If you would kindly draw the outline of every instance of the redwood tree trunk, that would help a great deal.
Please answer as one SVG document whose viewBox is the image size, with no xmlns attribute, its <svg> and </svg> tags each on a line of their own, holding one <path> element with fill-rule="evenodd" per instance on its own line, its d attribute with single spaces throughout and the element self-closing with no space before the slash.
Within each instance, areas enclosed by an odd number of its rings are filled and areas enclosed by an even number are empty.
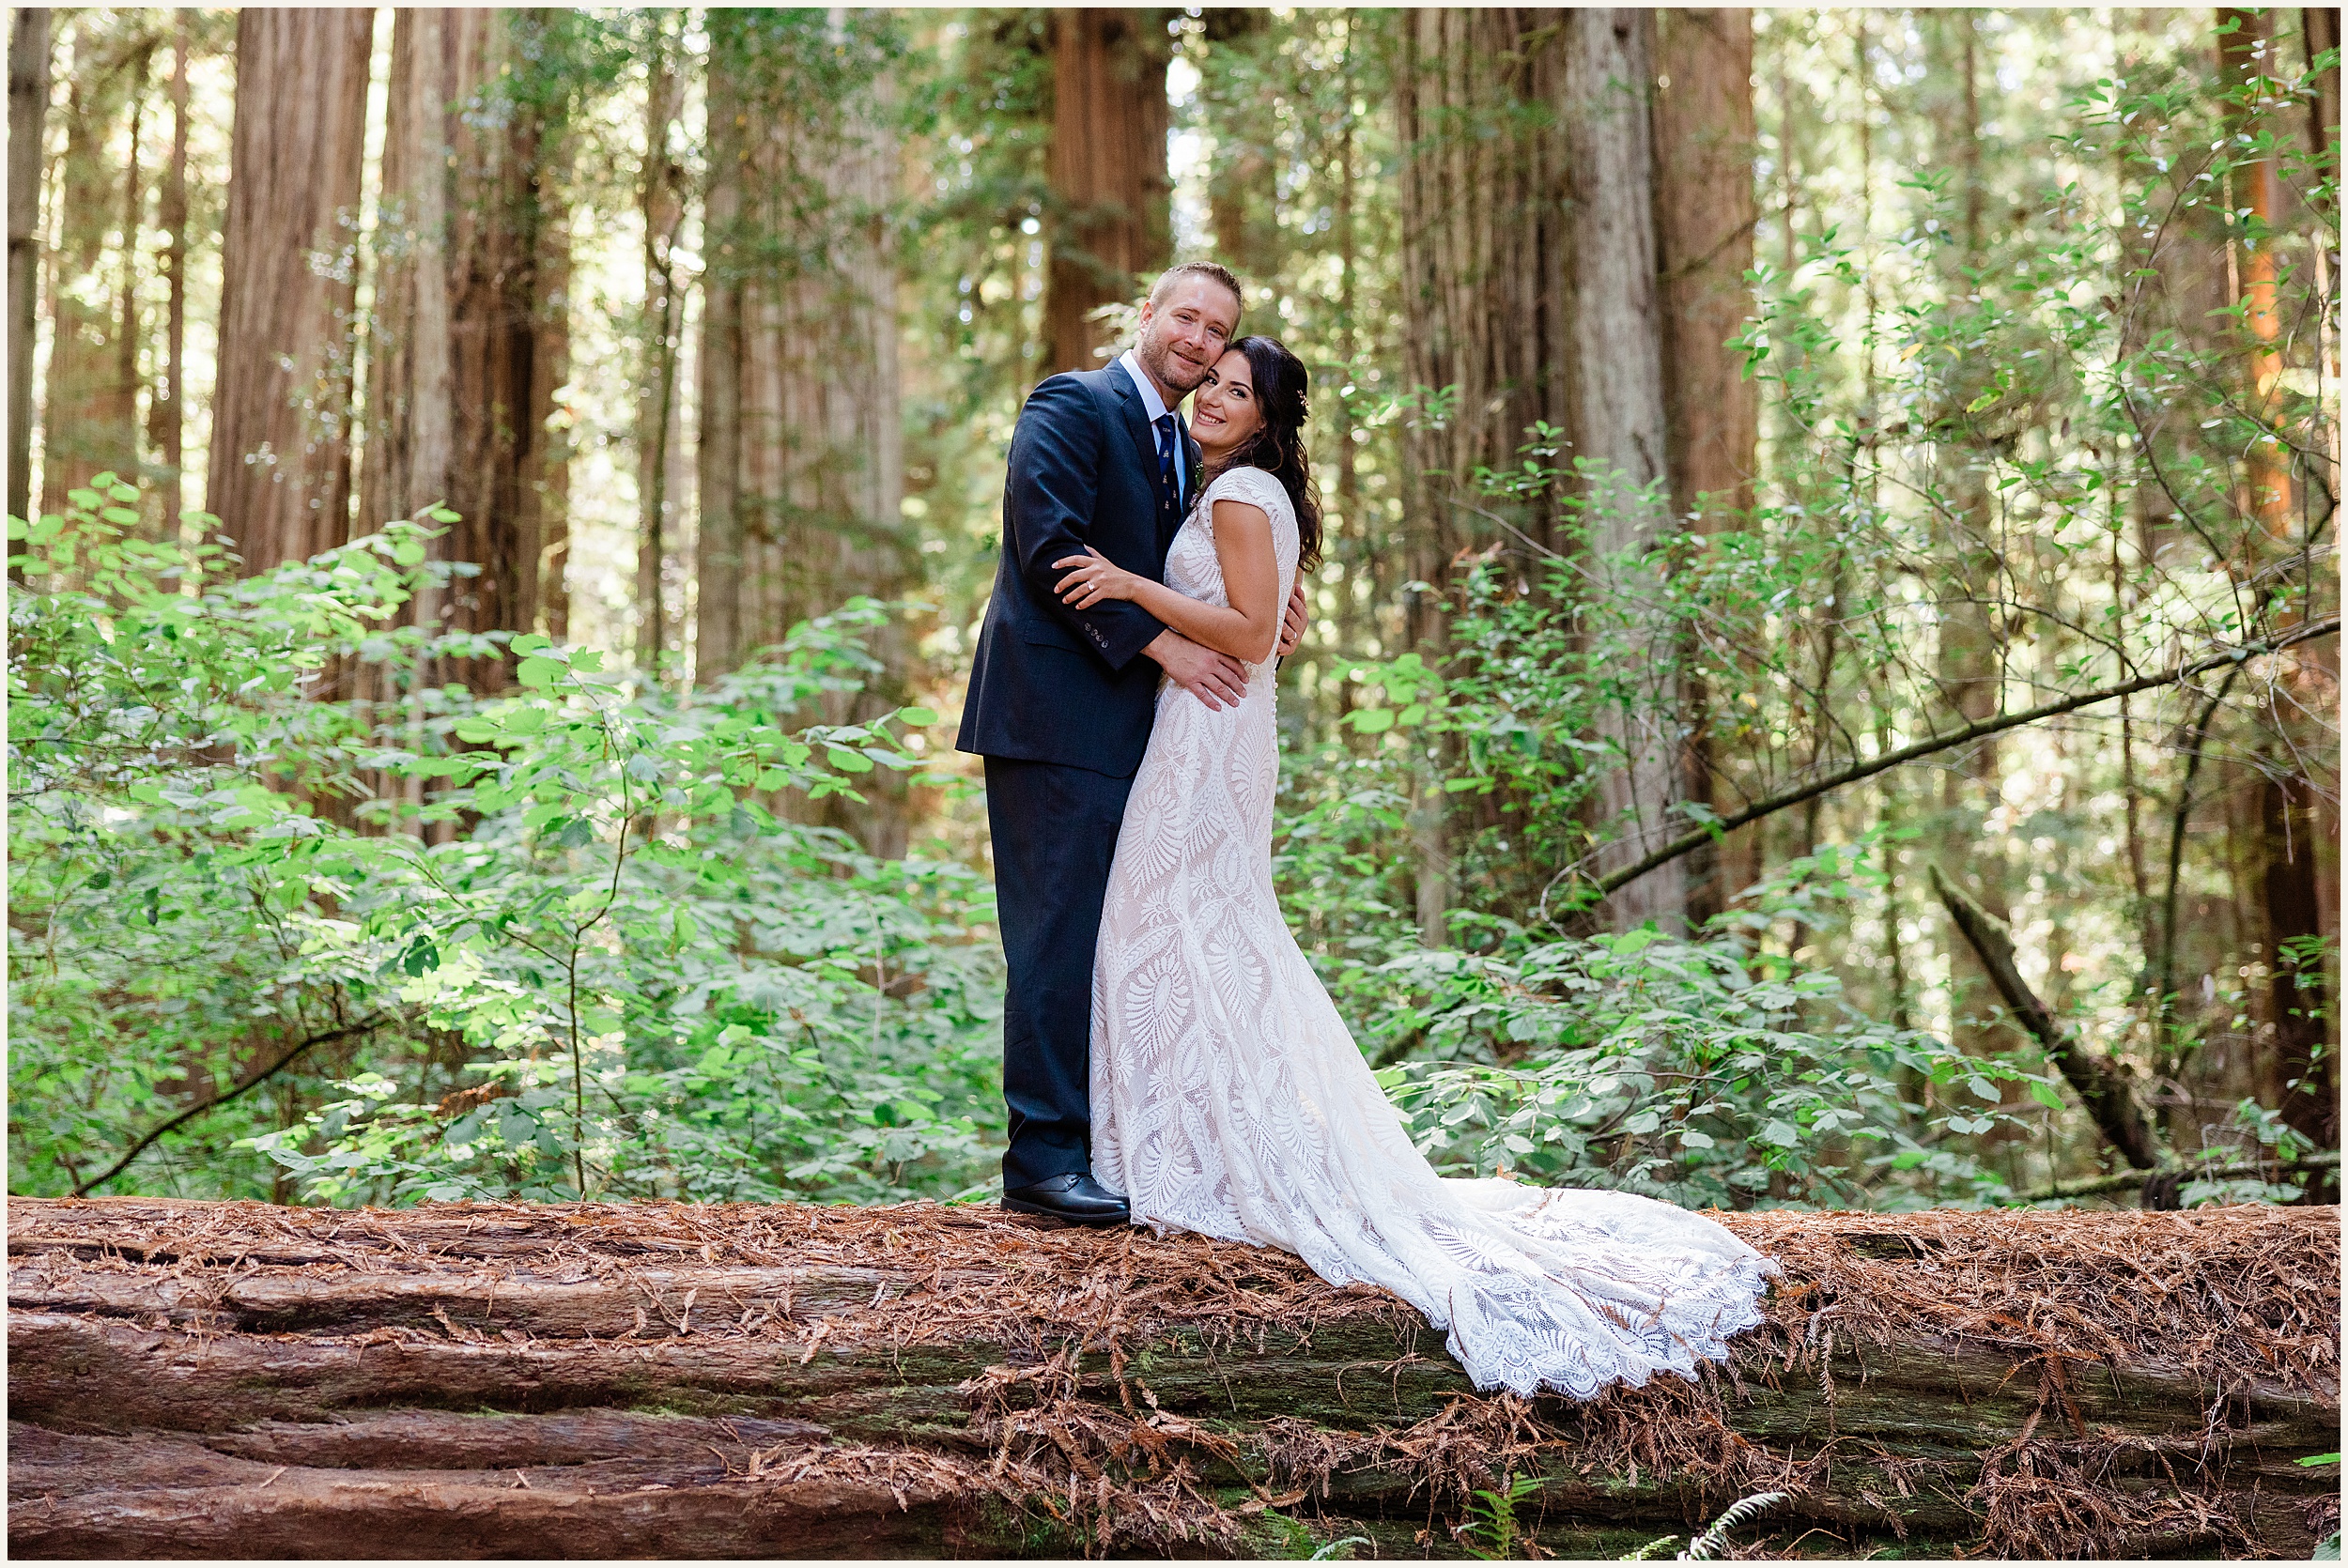
<svg viewBox="0 0 2348 1568">
<path fill-rule="evenodd" d="M 563 297 L 568 259 L 558 210 L 560 121 L 506 85 L 530 65 L 529 36 L 540 20 L 530 11 L 404 9 L 395 13 L 383 174 L 385 222 L 371 375 L 372 438 L 360 510 L 366 528 L 441 502 L 460 516 L 435 546 L 441 559 L 479 564 L 480 575 L 456 578 L 442 604 L 422 607 L 457 630 L 527 632 L 560 621 L 560 592 L 542 579 L 549 546 L 561 539 L 564 465 L 547 432 L 552 392 L 566 377 Z M 503 662 L 482 659 L 437 675 L 490 690 L 506 684 Z"/>
<path fill-rule="evenodd" d="M 1661 276 L 1668 459 L 1674 510 L 1707 531 L 1733 526 L 1753 503 L 1760 383 L 1744 376 L 1745 357 L 1726 345 L 1740 334 L 1753 304 L 1744 275 L 1752 269 L 1757 208 L 1753 178 L 1755 130 L 1752 80 L 1753 54 L 1751 10 L 1741 8 L 1657 10 L 1655 14 L 1657 86 L 1653 108 L 1657 244 Z"/>
<path fill-rule="evenodd" d="M 1626 607 L 1652 602 L 1661 585 L 1661 568 L 1645 556 L 1677 531 L 1670 508 L 1670 427 L 1663 385 L 1665 301 L 1660 293 L 1654 146 L 1645 93 L 1653 80 L 1654 11 L 1594 8 L 1568 13 L 1566 95 L 1570 118 L 1575 399 L 1572 422 L 1575 455 L 1598 466 L 1589 482 L 1591 560 Z M 1643 853 L 1680 825 L 1668 808 L 1681 794 L 1683 717 L 1671 630 L 1630 623 L 1631 665 L 1641 670 L 1622 701 L 1602 713 L 1599 732 L 1620 750 L 1622 761 L 1606 764 L 1599 798 L 1606 830 L 1623 845 L 1601 871 Z M 1684 929 L 1687 901 L 1685 863 L 1675 861 L 1617 890 L 1607 910 L 1617 930 L 1654 921 L 1666 930 Z"/>
<path fill-rule="evenodd" d="M 28 517 L 32 510 L 29 480 L 33 419 L 34 359 L 42 254 L 40 217 L 46 120 L 50 93 L 52 52 L 49 8 L 18 8 L 12 12 L 8 54 L 9 113 L 8 159 L 8 320 L 9 325 L 8 487 L 6 504 L 10 516 Z"/>
<path fill-rule="evenodd" d="M 109 269 L 109 234 L 116 228 L 126 206 L 124 171 L 111 145 L 129 106 L 133 66 L 144 62 L 139 39 L 99 24 L 97 13 L 86 13 L 75 31 L 68 69 L 65 150 L 58 178 L 56 276 L 52 306 L 52 347 L 45 386 L 41 511 L 61 509 L 70 489 L 85 486 L 101 470 L 131 478 L 137 473 L 136 378 L 123 375 L 125 341 L 116 298 L 121 275 Z M 110 259 L 127 265 L 128 249 L 117 249 Z"/>
<path fill-rule="evenodd" d="M 1938 609 L 1937 674 L 1941 696 L 1953 708 L 1952 721 L 1973 723 L 2002 709 L 2006 657 L 2001 603 L 2009 597 L 1989 472 L 1995 459 L 1968 421 L 1959 420 L 1955 436 L 1936 447 L 1937 478 L 1953 522 L 1942 567 L 1945 601 Z M 1940 162 L 1959 175 L 1959 242 L 1944 279 L 1953 292 L 1962 292 L 1964 276 L 1989 264 L 1984 208 L 1981 86 L 1984 69 L 1973 12 L 1954 10 L 1937 15 L 1940 68 L 1959 90 L 1945 102 L 1937 135 Z M 1999 799 L 2002 761 L 1994 738 L 1961 751 L 1940 776 L 1940 805 L 1951 853 L 1963 855 L 1983 908 L 2001 922 L 2012 916 L 2003 838 L 1975 834 L 1975 826 Z M 1951 1038 L 1961 1051 L 1990 1053 L 2009 1046 L 2013 1035 L 1989 1021 L 1995 1000 L 1994 981 L 1967 943 L 1952 939 L 1946 945 L 1952 984 Z M 1959 407 L 1988 385 L 1988 365 L 1970 366 L 1949 397 Z"/>
<path fill-rule="evenodd" d="M 482 573 L 453 583 L 444 619 L 466 630 L 536 631 L 560 586 L 544 568 L 564 471 L 546 427 L 553 392 L 565 372 L 565 334 L 559 300 L 567 270 L 566 236 L 557 193 L 564 126 L 533 102 L 512 102 L 502 125 L 471 131 L 458 146 L 456 199 L 449 208 L 455 457 L 450 503 L 462 518 L 442 546 L 449 559 L 479 563 Z M 543 12 L 499 9 L 478 33 L 479 80 L 489 84 L 531 70 L 530 35 L 544 24 Z M 475 678 L 491 687 L 507 684 L 508 666 L 485 662 Z"/>
<path fill-rule="evenodd" d="M 1547 1556 L 1614 1560 L 1761 1490 L 1789 1494 L 1737 1533 L 1740 1552 L 2002 1558 L 2305 1556 L 2338 1518 L 2337 1479 L 2294 1462 L 2338 1447 L 2338 1223 L 2324 1213 L 2244 1207 L 2180 1214 L 1729 1215 L 1722 1221 L 1784 1269 L 1760 1325 L 1732 1343 L 1733 1374 L 1661 1377 L 1589 1401 L 1479 1396 L 1416 1314 L 1378 1289 L 1332 1290 L 1288 1254 L 1194 1237 L 1047 1230 L 993 1210 L 948 1207 L 427 1205 L 394 1213 L 142 1201 L 18 1200 L 9 1205 L 9 1544 L 14 1556 L 716 1556 L 1303 1555 L 1352 1536 L 1363 1557 L 1489 1555 L 1491 1533 L 1470 1528 L 1473 1493 L 1529 1482 L 1514 1522 Z"/>
<path fill-rule="evenodd" d="M 1468 481 L 1477 466 L 1507 467 L 1537 423 L 1563 429 L 1568 419 L 1573 300 L 1565 211 L 1567 152 L 1555 112 L 1564 71 L 1560 11 L 1429 8 L 1403 13 L 1395 93 L 1398 140 L 1403 151 L 1399 188 L 1401 309 L 1406 318 L 1404 382 L 1431 393 L 1456 388 L 1444 419 L 1429 407 L 1407 423 L 1403 441 L 1405 579 L 1431 585 L 1403 601 L 1404 643 L 1434 664 L 1448 646 L 1441 604 L 1460 554 L 1484 543 L 1491 530 L 1469 506 L 1491 509 Z M 1452 899 L 1452 802 L 1430 774 L 1418 779 L 1413 807 L 1417 916 L 1422 943 L 1442 945 Z M 1544 500 L 1511 520 L 1542 548 L 1557 543 L 1557 513 Z"/>
<path fill-rule="evenodd" d="M 671 544 L 670 472 L 678 426 L 678 382 L 683 299 L 676 273 L 674 248 L 685 215 L 686 172 L 670 145 L 682 110 L 684 80 L 677 71 L 667 29 L 656 20 L 648 74 L 645 164 L 640 175 L 640 202 L 644 221 L 644 306 L 645 377 L 649 383 L 640 408 L 637 438 L 637 468 L 640 511 L 637 588 L 639 623 L 636 659 L 646 679 L 657 678 L 672 625 L 666 607 L 666 565 Z"/>
<path fill-rule="evenodd" d="M 718 260 L 709 272 L 703 358 L 704 434 L 697 676 L 704 681 L 739 667 L 758 649 L 780 643 L 794 625 L 861 595 L 886 600 L 902 592 L 915 571 L 901 513 L 904 470 L 896 331 L 896 264 L 888 230 L 898 149 L 887 128 L 886 80 L 873 42 L 815 13 L 713 17 L 711 110 L 743 123 L 726 147 L 707 222 Z M 864 805 L 838 799 L 820 807 L 825 820 L 854 830 L 878 854 L 902 855 L 908 825 L 902 792 L 876 778 L 863 787 Z M 902 706 L 911 650 L 894 621 L 867 638 L 884 667 L 853 699 L 834 702 L 825 718 L 848 723 Z"/>
<path fill-rule="evenodd" d="M 1136 295 L 1136 279 L 1166 265 L 1170 248 L 1170 181 L 1166 166 L 1168 41 L 1155 8 L 1064 8 L 1054 11 L 1054 106 L 1047 170 L 1055 208 L 1043 318 L 1046 373 L 1100 367 L 1111 334 L 1086 315 L 1100 305 L 1130 301 Z"/>
<path fill-rule="evenodd" d="M 2318 869 L 2323 826 L 2312 785 L 2292 771 L 2293 758 L 2272 757 L 2258 780 L 2261 836 L 2265 858 L 2261 888 L 2265 928 L 2264 958 L 2271 974 L 2264 1010 L 2276 1035 L 2270 1088 L 2261 1098 L 2279 1108 L 2286 1122 L 2319 1147 L 2337 1148 L 2340 1141 L 2340 1085 L 2336 1025 L 2329 1029 L 2325 960 L 2312 945 L 2325 934 Z"/>
<path fill-rule="evenodd" d="M 173 113 L 172 146 L 158 199 L 158 225 L 166 239 L 162 261 L 167 295 L 163 374 L 161 391 L 150 402 L 148 437 L 162 488 L 162 520 L 166 537 L 176 530 L 185 503 L 184 446 L 185 399 L 185 352 L 189 204 L 187 187 L 190 104 L 188 70 L 193 31 L 184 11 L 176 16 L 170 96 Z"/>
<path fill-rule="evenodd" d="M 2340 72 L 2337 61 L 2318 72 L 2312 69 L 2314 62 L 2325 53 L 2340 49 L 2340 11 L 2339 8 L 2310 8 L 2302 9 L 2303 45 L 2306 61 L 2312 73 L 2313 93 L 2309 107 L 2309 128 L 2314 155 L 2325 174 L 2337 178 L 2340 137 L 2339 85 Z"/>
<path fill-rule="evenodd" d="M 2245 407 L 2265 422 L 2273 420 L 2282 365 L 2277 344 L 2282 331 L 2275 247 L 2268 238 L 2233 232 L 2229 235 L 2239 283 L 2234 304 L 2241 310 L 2240 348 Z M 2251 443 L 2244 455 L 2243 505 L 2276 547 L 2294 549 L 2292 474 L 2279 443 L 2270 438 Z M 2221 81 L 2228 89 L 2280 74 L 2271 11 L 2222 7 L 2216 12 L 2221 24 L 2232 24 L 2217 39 Z M 2270 230 L 2281 221 L 2281 192 L 2278 159 L 2272 151 L 2235 163 L 2226 205 L 2262 230 Z M 2273 129 L 2247 105 L 2230 108 L 2228 129 L 2238 138 Z"/>
<path fill-rule="evenodd" d="M 220 517 L 250 574 L 313 555 L 348 540 L 350 476 L 348 433 L 353 285 L 349 268 L 311 266 L 313 253 L 337 255 L 348 241 L 360 197 L 366 99 L 374 13 L 372 8 L 251 8 L 239 12 L 237 100 L 224 234 L 219 360 L 206 506 Z"/>
<path fill-rule="evenodd" d="M 469 139 L 459 118 L 466 100 L 477 87 L 489 11 L 404 8 L 394 13 L 387 97 L 387 130 L 381 163 L 382 192 L 370 361 L 370 426 L 360 504 L 362 526 L 371 528 L 452 499 L 456 466 L 454 338 L 450 212 L 457 143 Z"/>
<path fill-rule="evenodd" d="M 1657 84 L 1653 115 L 1657 167 L 1655 208 L 1662 290 L 1668 459 L 1674 514 L 1705 533 L 1737 527 L 1753 503 L 1760 383 L 1744 376 L 1744 358 L 1726 345 L 1740 333 L 1753 303 L 1744 274 L 1752 268 L 1757 208 L 1753 176 L 1755 131 L 1752 81 L 1753 51 L 1751 11 L 1743 8 L 1667 9 L 1656 12 Z M 1746 832 L 1687 857 L 1688 918 L 1698 923 L 1758 879 L 1758 833 Z M 1712 776 L 1707 690 L 1691 676 L 1683 693 L 1691 727 L 1684 790 L 1720 814 L 1734 808 L 1733 793 Z"/>
</svg>

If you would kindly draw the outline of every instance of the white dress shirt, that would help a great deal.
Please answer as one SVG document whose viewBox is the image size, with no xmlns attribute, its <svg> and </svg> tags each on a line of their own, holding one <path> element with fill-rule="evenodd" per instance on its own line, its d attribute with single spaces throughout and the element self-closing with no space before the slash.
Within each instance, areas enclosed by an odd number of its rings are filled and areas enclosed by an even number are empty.
<svg viewBox="0 0 2348 1568">
<path fill-rule="evenodd" d="M 1144 372 L 1134 350 L 1128 350 L 1116 361 L 1138 386 L 1148 420 L 1152 426 L 1152 440 L 1154 444 L 1156 421 L 1172 411 L 1166 405 L 1151 378 Z M 1185 499 L 1187 458 L 1186 430 L 1178 414 L 1172 466 L 1179 505 Z"/>
</svg>

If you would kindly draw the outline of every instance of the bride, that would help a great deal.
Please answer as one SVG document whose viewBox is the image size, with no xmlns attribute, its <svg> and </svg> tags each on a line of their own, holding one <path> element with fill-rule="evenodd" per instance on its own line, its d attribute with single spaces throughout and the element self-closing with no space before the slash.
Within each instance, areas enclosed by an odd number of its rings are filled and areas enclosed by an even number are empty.
<svg viewBox="0 0 2348 1568">
<path fill-rule="evenodd" d="M 1641 1385 L 1658 1369 L 1693 1376 L 1697 1359 L 1724 1359 L 1726 1338 L 1760 1320 L 1758 1298 L 1775 1266 L 1711 1221 L 1636 1194 L 1439 1177 L 1414 1146 L 1280 915 L 1269 858 L 1277 763 L 1272 654 L 1291 582 L 1317 561 L 1321 530 L 1303 443 L 1308 376 L 1277 340 L 1252 335 L 1231 343 L 1196 394 L 1193 428 L 1210 477 L 1169 549 L 1162 585 L 1092 554 L 1063 559 L 1059 592 L 1072 607 L 1129 598 L 1182 636 L 1247 663 L 1250 681 L 1239 704 L 1215 712 L 1172 683 L 1160 685 L 1154 728 L 1124 813 L 1102 917 L 1093 976 L 1090 1062 L 1092 1168 L 1103 1185 L 1125 1194 L 1135 1222 L 1290 1250 L 1331 1284 L 1367 1282 L 1390 1289 L 1446 1332 L 1449 1348 L 1479 1388 L 1590 1395 L 1612 1381 Z"/>
</svg>

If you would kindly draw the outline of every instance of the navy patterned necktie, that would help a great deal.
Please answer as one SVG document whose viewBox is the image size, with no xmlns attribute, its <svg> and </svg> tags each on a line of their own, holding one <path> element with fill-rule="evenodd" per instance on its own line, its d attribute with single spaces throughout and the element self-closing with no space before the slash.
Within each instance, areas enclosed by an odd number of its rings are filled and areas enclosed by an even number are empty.
<svg viewBox="0 0 2348 1568">
<path fill-rule="evenodd" d="M 1179 501 L 1179 492 L 1175 478 L 1176 454 L 1179 444 L 1176 417 L 1169 411 L 1154 421 L 1160 462 L 1160 476 L 1167 496 Z"/>
</svg>

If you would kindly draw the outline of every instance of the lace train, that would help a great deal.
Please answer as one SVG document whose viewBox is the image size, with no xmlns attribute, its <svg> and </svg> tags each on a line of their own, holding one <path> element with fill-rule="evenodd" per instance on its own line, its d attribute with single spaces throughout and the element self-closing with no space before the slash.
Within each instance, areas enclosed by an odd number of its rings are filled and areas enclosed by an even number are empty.
<svg viewBox="0 0 2348 1568">
<path fill-rule="evenodd" d="M 1440 1178 L 1414 1146 L 1281 915 L 1271 879 L 1270 846 L 1277 760 L 1271 667 L 1255 666 L 1243 702 L 1215 713 L 1169 682 L 1160 688 L 1154 729 L 1123 818 L 1103 915 L 1091 1001 L 1092 1170 L 1129 1200 L 1135 1222 L 1292 1251 L 1332 1284 L 1366 1282 L 1388 1288 L 1446 1331 L 1449 1348 L 1479 1388 L 1590 1395 L 1613 1381 L 1641 1386 L 1658 1369 L 1693 1376 L 1697 1360 L 1724 1359 L 1726 1339 L 1761 1320 L 1759 1298 L 1776 1266 L 1716 1223 L 1669 1205 L 1624 1192 Z M 1258 469 L 1227 472 L 1203 493 L 1168 552 L 1166 581 L 1207 603 L 1227 604 L 1211 532 L 1214 500 L 1244 500 L 1272 516 L 1285 602 L 1299 556 L 1295 518 L 1278 484 Z"/>
</svg>

